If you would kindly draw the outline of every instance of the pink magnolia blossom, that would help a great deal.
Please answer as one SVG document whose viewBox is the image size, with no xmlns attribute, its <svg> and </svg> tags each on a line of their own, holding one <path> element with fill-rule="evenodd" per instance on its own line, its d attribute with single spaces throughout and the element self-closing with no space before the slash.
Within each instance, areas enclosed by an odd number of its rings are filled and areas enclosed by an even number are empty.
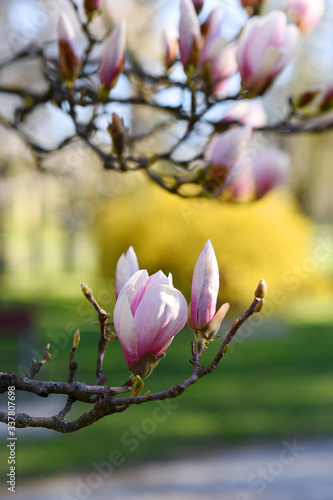
<svg viewBox="0 0 333 500">
<path fill-rule="evenodd" d="M 270 85 L 274 79 L 285 67 L 295 53 L 299 34 L 296 25 L 287 25 L 287 20 L 286 15 L 282 12 L 274 11 L 263 17 L 255 16 L 250 19 L 244 29 L 240 37 L 237 55 L 237 59 L 242 81 L 243 88 L 251 91 L 255 91 L 259 94 L 263 93 Z"/>
<path fill-rule="evenodd" d="M 80 62 L 74 29 L 69 19 L 66 14 L 62 13 L 60 14 L 58 25 L 59 63 L 59 67 L 62 77 L 66 80 L 73 80 L 79 72 L 80 68 Z"/>
<path fill-rule="evenodd" d="M 161 270 L 149 277 L 147 270 L 140 270 L 133 274 L 120 291 L 114 310 L 113 318 L 116 332 L 122 347 L 127 365 L 129 369 L 138 363 L 141 358 L 148 355 L 158 358 L 162 356 L 171 343 L 175 335 L 184 327 L 187 317 L 187 303 L 182 293 L 173 287 L 171 274 L 167 278 Z"/>
<path fill-rule="evenodd" d="M 249 100 L 243 100 L 233 103 L 228 109 L 221 122 L 237 121 L 245 125 L 248 125 L 254 128 L 262 127 L 267 124 L 267 116 L 264 108 L 260 100 L 254 99 Z"/>
<path fill-rule="evenodd" d="M 287 15 L 289 20 L 295 23 L 303 34 L 309 33 L 318 23 L 324 14 L 325 6 L 324 0 L 289 0 L 286 10 Z"/>
<path fill-rule="evenodd" d="M 179 36 L 180 58 L 185 70 L 187 70 L 190 65 L 196 66 L 199 60 L 200 53 L 201 39 L 200 27 L 192 0 L 181 0 L 181 4 L 179 28 Z"/>
<path fill-rule="evenodd" d="M 283 151 L 273 148 L 258 153 L 253 159 L 253 171 L 255 179 L 255 190 L 257 199 L 261 198 L 272 189 L 286 182 L 289 173 L 290 165 L 290 159 L 288 154 Z"/>
<path fill-rule="evenodd" d="M 234 200 L 245 201 L 249 199 L 255 190 L 255 180 L 251 160 L 247 154 L 238 162 L 238 164 L 235 168 L 235 172 L 228 179 L 226 184 L 226 188 L 231 195 Z"/>
<path fill-rule="evenodd" d="M 211 13 L 206 23 L 206 33 L 204 37 L 204 42 L 200 54 L 199 66 L 205 80 L 210 84 L 215 84 L 229 77 L 237 71 L 238 67 L 236 57 L 236 46 L 227 43 L 226 39 L 221 36 L 221 20 L 216 9 Z"/>
<path fill-rule="evenodd" d="M 211 338 L 217 331 L 230 305 L 224 303 L 216 315 L 216 307 L 219 288 L 219 272 L 218 265 L 214 250 L 210 240 L 208 240 L 196 263 L 193 274 L 191 294 L 191 303 L 189 308 L 188 321 L 188 325 L 193 329 L 199 331 L 206 331 L 205 338 Z"/>
<path fill-rule="evenodd" d="M 132 275 L 139 270 L 139 266 L 136 254 L 132 246 L 127 250 L 126 254 L 122 254 L 117 263 L 116 269 L 115 290 L 116 298 L 118 297 L 121 290 L 125 284 Z"/>
<path fill-rule="evenodd" d="M 123 18 L 114 28 L 105 45 L 100 67 L 100 81 L 104 90 L 107 91 L 111 90 L 115 85 L 120 73 L 124 67 L 125 59 L 124 50 L 125 52 L 126 34 L 126 26 L 125 21 Z"/>
<path fill-rule="evenodd" d="M 164 56 L 165 64 L 166 68 L 168 69 L 176 62 L 179 50 L 179 44 L 176 33 L 171 26 L 165 26 L 162 33 L 162 48 Z"/>
<path fill-rule="evenodd" d="M 216 187 L 222 184 L 237 162 L 242 151 L 251 134 L 251 130 L 250 127 L 241 126 L 232 128 L 224 133 L 215 135 L 207 149 L 207 152 L 205 158 L 210 166 L 210 180 L 216 183 Z"/>
<path fill-rule="evenodd" d="M 103 1 L 104 0 L 84 0 L 84 7 L 87 12 L 93 12 L 100 9 L 102 7 Z"/>
</svg>

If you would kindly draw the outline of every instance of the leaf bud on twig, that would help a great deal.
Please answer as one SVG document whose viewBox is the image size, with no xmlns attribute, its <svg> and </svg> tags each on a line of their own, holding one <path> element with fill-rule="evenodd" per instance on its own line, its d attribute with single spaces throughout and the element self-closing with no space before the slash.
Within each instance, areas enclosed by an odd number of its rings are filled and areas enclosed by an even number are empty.
<svg viewBox="0 0 333 500">
<path fill-rule="evenodd" d="M 267 291 L 267 285 L 264 279 L 261 279 L 259 282 L 254 294 L 256 298 L 263 299 L 265 298 Z"/>
<path fill-rule="evenodd" d="M 77 329 L 74 335 L 73 343 L 73 347 L 74 349 L 78 348 L 80 340 L 80 333 L 79 329 Z"/>
</svg>

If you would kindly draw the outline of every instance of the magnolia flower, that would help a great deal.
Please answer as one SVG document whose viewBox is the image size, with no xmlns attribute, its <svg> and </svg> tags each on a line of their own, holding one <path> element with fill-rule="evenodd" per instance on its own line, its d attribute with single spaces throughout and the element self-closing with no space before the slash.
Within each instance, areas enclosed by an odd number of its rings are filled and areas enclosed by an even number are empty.
<svg viewBox="0 0 333 500">
<path fill-rule="evenodd" d="M 185 70 L 187 70 L 190 65 L 196 66 L 199 60 L 200 53 L 201 37 L 200 28 L 198 20 L 192 0 L 181 0 L 181 4 L 179 28 L 179 38 L 180 58 Z"/>
<path fill-rule="evenodd" d="M 74 29 L 69 19 L 66 14 L 62 13 L 59 18 L 58 27 L 59 60 L 59 67 L 61 75 L 64 79 L 69 81 L 75 79 L 79 72 L 80 68 L 80 60 L 79 58 Z"/>
<path fill-rule="evenodd" d="M 254 128 L 261 127 L 267 124 L 267 116 L 264 108 L 261 102 L 257 99 L 252 99 L 250 100 L 243 100 L 233 103 L 228 109 L 226 113 L 221 121 L 224 122 L 237 121 L 245 125 L 248 125 Z"/>
<path fill-rule="evenodd" d="M 286 152 L 273 148 L 258 153 L 253 159 L 252 167 L 255 179 L 255 190 L 257 199 L 261 198 L 270 190 L 286 182 L 290 167 L 290 157 Z"/>
<path fill-rule="evenodd" d="M 204 41 L 200 55 L 199 66 L 202 74 L 208 84 L 214 84 L 229 77 L 237 71 L 238 67 L 236 59 L 236 49 L 235 45 L 228 44 L 225 38 L 221 37 L 221 20 L 216 9 L 211 13 L 206 22 Z"/>
<path fill-rule="evenodd" d="M 221 134 L 215 135 L 207 149 L 207 152 L 205 158 L 210 168 L 210 181 L 214 182 L 217 187 L 224 183 L 228 174 L 229 174 L 235 165 L 241 153 L 243 148 L 250 137 L 251 131 L 250 127 L 247 127 L 235 127 Z"/>
<path fill-rule="evenodd" d="M 134 273 L 120 291 L 114 310 L 113 320 L 116 332 L 122 347 L 127 365 L 132 373 L 143 378 L 149 375 L 156 364 L 163 356 L 175 336 L 185 326 L 187 315 L 187 303 L 182 293 L 173 287 L 171 274 L 167 278 L 161 270 L 149 277 L 147 270 L 141 270 Z"/>
<path fill-rule="evenodd" d="M 176 33 L 171 26 L 165 26 L 162 33 L 162 46 L 166 68 L 168 69 L 176 62 L 179 50 L 179 44 Z"/>
<path fill-rule="evenodd" d="M 286 9 L 286 13 L 289 20 L 295 23 L 303 34 L 309 33 L 318 23 L 322 17 L 325 9 L 325 5 L 324 0 L 289 0 Z"/>
<path fill-rule="evenodd" d="M 116 269 L 115 290 L 116 298 L 118 297 L 121 290 L 125 284 L 132 275 L 139 270 L 139 266 L 136 254 L 132 246 L 130 246 L 127 251 L 126 254 L 122 254 L 117 263 Z"/>
<path fill-rule="evenodd" d="M 84 7 L 87 12 L 93 12 L 100 9 L 103 3 L 103 0 L 84 0 Z"/>
<path fill-rule="evenodd" d="M 219 274 L 218 265 L 213 247 L 210 240 L 208 240 L 196 263 L 193 274 L 191 294 L 191 301 L 188 314 L 188 325 L 194 330 L 201 332 L 201 336 L 207 340 L 211 339 L 217 332 L 223 319 L 229 308 L 229 304 L 223 304 L 216 314 L 216 306 L 219 287 Z"/>
<path fill-rule="evenodd" d="M 231 194 L 234 200 L 244 201 L 249 199 L 254 192 L 255 188 L 255 180 L 251 160 L 248 155 L 242 157 L 235 168 L 235 172 L 231 175 L 227 181 L 226 186 L 227 191 Z"/>
<path fill-rule="evenodd" d="M 298 29 L 293 25 L 287 25 L 287 20 L 286 15 L 282 12 L 274 11 L 263 17 L 255 16 L 250 19 L 244 29 L 240 37 L 237 55 L 237 59 L 243 87 L 248 90 L 255 91 L 259 94 L 263 93 L 270 85 L 274 79 L 284 68 L 294 54 L 296 49 L 298 38 Z"/>
<path fill-rule="evenodd" d="M 126 26 L 125 21 L 123 18 L 114 28 L 105 45 L 100 67 L 100 81 L 102 85 L 102 89 L 108 93 L 115 85 L 124 66 L 125 60 L 125 55 L 124 55 L 126 39 Z"/>
</svg>

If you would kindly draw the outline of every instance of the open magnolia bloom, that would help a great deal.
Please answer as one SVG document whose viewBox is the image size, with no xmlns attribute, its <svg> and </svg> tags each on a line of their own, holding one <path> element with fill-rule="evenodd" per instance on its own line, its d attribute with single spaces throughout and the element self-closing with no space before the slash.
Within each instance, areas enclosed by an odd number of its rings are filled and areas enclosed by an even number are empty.
<svg viewBox="0 0 333 500">
<path fill-rule="evenodd" d="M 159 361 L 165 354 L 175 335 L 184 327 L 187 317 L 187 303 L 181 292 L 174 288 L 172 282 L 172 276 L 166 277 L 161 270 L 149 277 L 147 270 L 139 270 L 133 274 L 120 291 L 114 310 L 113 320 L 116 332 L 122 347 L 127 365 L 132 373 L 143 378 L 148 376 Z"/>
</svg>

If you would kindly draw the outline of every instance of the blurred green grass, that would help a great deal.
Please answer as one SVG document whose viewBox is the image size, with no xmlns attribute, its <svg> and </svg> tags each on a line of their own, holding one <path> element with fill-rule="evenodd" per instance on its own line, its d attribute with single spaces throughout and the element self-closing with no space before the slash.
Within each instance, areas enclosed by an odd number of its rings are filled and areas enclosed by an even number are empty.
<svg viewBox="0 0 333 500">
<path fill-rule="evenodd" d="M 169 410 L 157 409 L 158 403 L 149 403 L 132 407 L 122 414 L 112 415 L 76 433 L 64 435 L 44 430 L 17 430 L 17 465 L 20 477 L 59 473 L 83 469 L 91 470 L 91 462 L 107 460 L 112 451 L 118 450 L 127 462 L 193 453 L 239 442 L 286 439 L 301 436 L 322 436 L 333 432 L 333 369 L 332 365 L 333 337 L 332 324 L 327 322 L 304 322 L 300 321 L 276 322 L 265 320 L 264 324 L 251 336 L 230 350 L 214 373 L 202 379 L 179 398 L 173 400 Z M 95 379 L 95 363 L 99 331 L 97 326 L 92 326 L 91 305 L 84 302 L 44 299 L 39 306 L 33 300 L 30 307 L 37 310 L 36 320 L 40 333 L 26 349 L 25 358 L 31 359 L 31 345 L 41 354 L 44 345 L 50 341 L 54 357 L 43 369 L 36 378 L 46 380 L 67 380 L 69 353 L 75 328 L 81 328 L 81 342 L 75 356 L 79 366 L 75 378 L 92 384 Z M 192 332 L 186 330 L 177 335 L 166 356 L 145 384 L 145 390 L 158 391 L 177 383 L 189 375 L 191 367 L 189 363 Z M 121 385 L 128 375 L 119 343 L 115 341 L 107 351 L 104 366 L 110 385 Z M 1 371 L 16 371 L 21 362 L 17 339 L 0 338 Z M 58 396 L 43 399 L 32 396 L 38 404 L 35 414 L 45 415 L 51 400 L 57 400 Z M 218 349 L 217 341 L 204 353 L 203 364 L 208 363 Z M 24 411 L 24 395 L 17 392 L 17 411 Z M 6 448 L 1 446 L 0 453 L 1 464 L 6 462 Z M 64 401 L 62 397 L 56 412 L 60 410 Z M 89 409 L 86 405 L 80 404 L 79 409 Z M 1 401 L 6 402 L 6 395 L 1 395 Z M 78 415 L 78 409 L 72 415 Z"/>
</svg>

